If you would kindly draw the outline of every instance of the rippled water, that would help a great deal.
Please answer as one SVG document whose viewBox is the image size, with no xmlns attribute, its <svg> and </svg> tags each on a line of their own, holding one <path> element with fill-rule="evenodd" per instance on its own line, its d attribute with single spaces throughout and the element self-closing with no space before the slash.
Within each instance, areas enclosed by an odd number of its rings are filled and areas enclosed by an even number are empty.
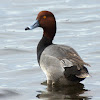
<svg viewBox="0 0 100 100">
<path fill-rule="evenodd" d="M 22 0 L 3 0 L 0 4 L 0 100 L 36 100 L 40 99 L 43 100 L 53 100 L 58 99 L 62 100 L 67 99 L 73 100 L 73 99 L 77 100 L 81 99 L 82 100 L 86 100 L 90 99 L 95 100 L 100 100 L 100 66 L 100 10 L 100 0 L 49 0 L 51 1 L 45 0 L 26 0 L 28 1 Z M 42 36 L 42 29 L 38 28 L 32 31 L 28 31 L 26 32 L 25 33 L 24 28 L 32 23 L 35 19 L 37 15 L 41 10 L 48 10 L 54 13 L 57 20 L 57 34 L 54 40 L 54 43 L 63 44 L 69 45 L 73 47 L 87 63 L 89 63 L 92 67 L 88 68 L 91 75 L 91 77 L 86 79 L 78 86 L 58 88 L 50 90 L 46 85 L 40 84 L 43 83 L 46 79 L 46 78 L 44 74 L 41 70 L 37 63 L 36 54 L 36 47 L 39 41 Z"/>
</svg>

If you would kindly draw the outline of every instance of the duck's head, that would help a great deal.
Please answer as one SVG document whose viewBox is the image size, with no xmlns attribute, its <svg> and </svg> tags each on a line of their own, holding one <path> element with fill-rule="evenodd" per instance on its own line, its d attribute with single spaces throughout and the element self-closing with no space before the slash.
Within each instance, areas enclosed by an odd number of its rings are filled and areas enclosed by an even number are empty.
<svg viewBox="0 0 100 100">
<path fill-rule="evenodd" d="M 53 13 L 52 13 L 48 11 L 41 11 L 38 15 L 35 22 L 30 26 L 25 28 L 25 30 L 31 30 L 35 28 L 39 27 L 43 28 L 44 34 L 42 35 L 48 38 L 53 38 L 55 36 L 56 30 L 56 21 L 54 16 Z"/>
</svg>

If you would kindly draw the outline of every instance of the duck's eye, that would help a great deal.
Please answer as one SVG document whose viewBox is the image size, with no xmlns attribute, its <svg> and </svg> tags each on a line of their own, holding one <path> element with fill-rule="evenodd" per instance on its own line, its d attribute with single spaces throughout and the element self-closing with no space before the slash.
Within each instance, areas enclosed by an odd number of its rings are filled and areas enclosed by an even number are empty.
<svg viewBox="0 0 100 100">
<path fill-rule="evenodd" d="M 46 16 L 43 16 L 44 19 L 46 19 Z"/>
</svg>

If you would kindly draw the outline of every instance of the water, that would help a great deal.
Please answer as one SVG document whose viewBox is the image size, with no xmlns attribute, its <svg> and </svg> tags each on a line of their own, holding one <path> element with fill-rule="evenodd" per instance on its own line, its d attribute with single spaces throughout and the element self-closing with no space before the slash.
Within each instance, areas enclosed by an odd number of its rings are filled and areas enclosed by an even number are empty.
<svg viewBox="0 0 100 100">
<path fill-rule="evenodd" d="M 100 8 L 100 0 L 49 0 L 51 1 L 45 0 L 27 0 L 29 1 L 21 0 L 3 0 L 0 4 L 0 100 L 53 100 L 58 99 L 62 100 L 67 99 L 74 100 L 72 99 L 80 100 L 78 99 L 85 100 L 91 99 L 94 100 L 100 100 L 100 66 L 99 68 L 100 62 Z M 42 83 L 46 80 L 44 73 L 43 73 L 38 65 L 36 57 L 36 47 L 39 41 L 42 36 L 42 29 L 40 28 L 34 29 L 33 31 L 29 31 L 25 32 L 24 28 L 32 23 L 35 19 L 37 15 L 41 10 L 48 10 L 54 13 L 57 20 L 57 34 L 54 40 L 54 43 L 60 44 L 64 44 L 72 46 L 79 54 L 83 59 L 84 60 L 92 66 L 88 67 L 91 77 L 86 79 L 82 83 L 77 86 L 52 89 L 52 90 L 45 85 L 41 84 Z"/>
</svg>

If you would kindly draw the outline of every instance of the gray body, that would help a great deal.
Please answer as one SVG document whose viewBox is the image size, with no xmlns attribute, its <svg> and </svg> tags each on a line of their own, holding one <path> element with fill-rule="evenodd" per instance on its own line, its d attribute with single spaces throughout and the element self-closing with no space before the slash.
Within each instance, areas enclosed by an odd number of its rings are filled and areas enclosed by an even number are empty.
<svg viewBox="0 0 100 100">
<path fill-rule="evenodd" d="M 45 48 L 43 52 L 41 53 L 40 62 L 40 66 L 43 71 L 45 74 L 47 78 L 47 82 L 48 84 L 52 84 L 59 83 L 64 85 L 73 84 L 77 83 L 79 81 L 72 82 L 74 81 L 70 81 L 65 77 L 64 73 L 65 69 L 63 68 L 68 67 L 72 67 L 74 65 L 75 67 L 75 65 L 77 66 L 77 70 L 80 70 L 83 65 L 86 64 L 80 57 L 76 52 L 75 50 L 68 46 L 60 45 L 55 45 L 53 44 Z M 83 75 L 84 77 L 82 78 L 85 78 L 86 73 L 83 74 L 85 75 L 82 74 L 79 76 L 76 77 L 81 77 Z M 70 69 L 69 71 L 71 71 Z"/>
</svg>

